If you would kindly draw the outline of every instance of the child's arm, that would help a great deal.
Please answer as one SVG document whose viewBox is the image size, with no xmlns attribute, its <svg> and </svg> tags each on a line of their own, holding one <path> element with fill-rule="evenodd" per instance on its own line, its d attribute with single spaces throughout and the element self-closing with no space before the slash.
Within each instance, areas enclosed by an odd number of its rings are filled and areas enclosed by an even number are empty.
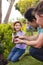
<svg viewBox="0 0 43 65">
<path fill-rule="evenodd" d="M 14 40 L 20 36 L 14 36 L 13 32 L 12 35 L 12 41 L 13 43 L 17 40 Z"/>
<path fill-rule="evenodd" d="M 14 42 L 14 34 L 12 32 L 12 42 Z"/>
</svg>

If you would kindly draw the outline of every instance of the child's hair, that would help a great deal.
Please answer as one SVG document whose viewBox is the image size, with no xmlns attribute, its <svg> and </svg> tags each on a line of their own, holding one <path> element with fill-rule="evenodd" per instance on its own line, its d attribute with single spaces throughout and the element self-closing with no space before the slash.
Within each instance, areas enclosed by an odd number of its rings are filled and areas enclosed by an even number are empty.
<svg viewBox="0 0 43 65">
<path fill-rule="evenodd" d="M 30 8 L 25 12 L 24 16 L 28 21 L 32 22 L 34 18 L 36 20 L 35 16 L 32 14 L 34 9 L 35 8 Z"/>
<path fill-rule="evenodd" d="M 34 10 L 34 13 L 37 13 L 37 15 L 43 14 L 43 1 L 41 1 L 36 7 Z"/>
<path fill-rule="evenodd" d="M 15 23 L 19 23 L 21 26 L 22 28 L 22 23 L 19 21 L 15 21 L 13 24 L 13 28 L 15 31 L 14 26 L 17 24 Z"/>
</svg>

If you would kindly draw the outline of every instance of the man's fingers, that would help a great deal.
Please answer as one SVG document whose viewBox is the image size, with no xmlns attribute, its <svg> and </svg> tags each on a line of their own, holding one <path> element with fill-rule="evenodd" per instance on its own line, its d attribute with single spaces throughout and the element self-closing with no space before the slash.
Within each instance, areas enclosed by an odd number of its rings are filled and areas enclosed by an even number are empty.
<svg viewBox="0 0 43 65">
<path fill-rule="evenodd" d="M 19 36 L 19 38 L 23 38 L 23 36 Z"/>
</svg>

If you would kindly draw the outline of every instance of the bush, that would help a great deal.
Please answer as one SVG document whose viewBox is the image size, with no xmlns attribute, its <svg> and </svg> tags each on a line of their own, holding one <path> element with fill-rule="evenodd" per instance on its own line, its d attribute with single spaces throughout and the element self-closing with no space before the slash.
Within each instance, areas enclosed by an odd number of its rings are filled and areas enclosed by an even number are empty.
<svg viewBox="0 0 43 65">
<path fill-rule="evenodd" d="M 0 52 L 3 52 L 4 50 L 4 54 L 7 58 L 7 55 L 11 49 L 14 45 L 13 46 L 11 39 L 12 41 L 12 29 L 10 24 L 0 24 L 0 45 L 1 43 L 0 48 Z"/>
</svg>

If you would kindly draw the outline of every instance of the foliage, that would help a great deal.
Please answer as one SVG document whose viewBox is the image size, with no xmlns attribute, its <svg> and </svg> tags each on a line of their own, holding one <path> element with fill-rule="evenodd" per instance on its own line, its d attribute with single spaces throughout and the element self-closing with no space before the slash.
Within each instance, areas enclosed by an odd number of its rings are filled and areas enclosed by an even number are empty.
<svg viewBox="0 0 43 65">
<path fill-rule="evenodd" d="M 18 9 L 22 14 L 30 7 L 32 7 L 36 5 L 36 2 L 37 4 L 39 0 L 19 0 L 17 4 L 15 5 L 16 9 Z"/>
<path fill-rule="evenodd" d="M 0 23 L 2 23 L 2 0 L 0 0 Z"/>
<path fill-rule="evenodd" d="M 4 48 L 5 50 L 4 46 L 4 44 L 3 46 L 1 42 L 0 44 L 0 54 L 3 54 L 4 52 Z"/>
<path fill-rule="evenodd" d="M 22 23 L 26 24 L 26 19 L 24 18 L 19 18 L 18 21 L 19 19 Z"/>
<path fill-rule="evenodd" d="M 12 29 L 10 24 L 0 24 L 0 39 L 1 47 L 0 45 L 1 50 L 0 51 L 3 49 L 4 50 L 4 54 L 8 54 L 11 49 L 13 45 L 11 39 L 12 39 L 11 35 L 12 37 Z M 5 47 L 5 51 L 4 49 Z"/>
</svg>

